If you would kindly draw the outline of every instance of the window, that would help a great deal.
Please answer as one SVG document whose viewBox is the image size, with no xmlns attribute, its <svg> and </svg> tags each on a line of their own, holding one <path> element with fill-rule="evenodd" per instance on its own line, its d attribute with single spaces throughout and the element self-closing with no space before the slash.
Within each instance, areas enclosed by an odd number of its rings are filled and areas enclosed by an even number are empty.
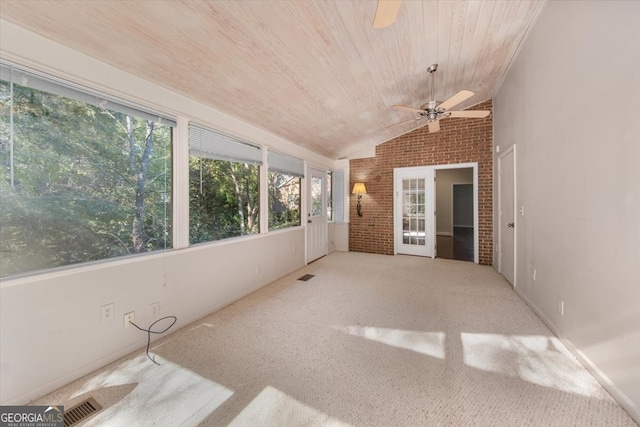
<svg viewBox="0 0 640 427">
<path fill-rule="evenodd" d="M 322 215 L 322 196 L 323 180 L 321 177 L 311 176 L 311 184 L 310 193 L 309 197 L 311 198 L 311 211 L 310 213 L 311 217 L 316 217 Z"/>
<path fill-rule="evenodd" d="M 191 244 L 218 240 L 245 235 L 259 233 L 259 169 L 262 159 L 261 148 L 247 143 L 231 136 L 195 125 L 189 127 L 190 151 L 190 168 L 189 235 Z"/>
<path fill-rule="evenodd" d="M 116 100 L 106 99 L 100 95 L 60 80 L 2 65 L 0 69 L 0 224 L 0 277 L 115 257 L 171 248 L 171 158 L 173 122 Z"/>
<path fill-rule="evenodd" d="M 284 154 L 269 150 L 268 155 L 269 168 L 268 179 L 269 230 L 274 230 L 301 225 L 301 179 L 303 176 L 303 163 L 300 159 Z"/>
</svg>

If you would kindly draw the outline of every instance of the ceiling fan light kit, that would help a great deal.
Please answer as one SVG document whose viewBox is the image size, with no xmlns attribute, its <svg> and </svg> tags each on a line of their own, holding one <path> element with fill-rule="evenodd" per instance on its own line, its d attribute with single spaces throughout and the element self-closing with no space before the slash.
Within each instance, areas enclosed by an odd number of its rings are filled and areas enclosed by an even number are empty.
<svg viewBox="0 0 640 427">
<path fill-rule="evenodd" d="M 402 105 L 393 105 L 391 108 L 404 111 L 408 111 L 417 115 L 414 119 L 408 120 L 388 126 L 387 129 L 413 122 L 421 121 L 427 119 L 426 123 L 422 124 L 421 127 L 427 125 L 430 133 L 436 132 L 440 130 L 439 120 L 447 118 L 486 118 L 490 113 L 490 111 L 484 110 L 450 111 L 449 109 L 472 97 L 474 92 L 467 90 L 462 90 L 443 102 L 439 102 L 435 100 L 435 73 L 438 68 L 438 64 L 433 64 L 426 69 L 431 77 L 431 100 L 424 104 L 420 108 L 416 108 Z"/>
</svg>

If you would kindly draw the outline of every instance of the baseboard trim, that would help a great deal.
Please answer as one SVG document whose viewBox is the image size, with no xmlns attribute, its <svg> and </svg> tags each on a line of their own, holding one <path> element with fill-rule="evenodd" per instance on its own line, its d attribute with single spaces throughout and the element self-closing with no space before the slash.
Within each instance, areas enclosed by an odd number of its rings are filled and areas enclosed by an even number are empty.
<svg viewBox="0 0 640 427">
<path fill-rule="evenodd" d="M 579 349 L 572 343 L 546 315 L 544 315 L 532 301 L 516 287 L 514 289 L 516 293 L 543 322 L 565 346 L 578 360 L 595 378 L 612 397 L 630 416 L 636 423 L 640 424 L 640 408 L 636 405 Z"/>
</svg>

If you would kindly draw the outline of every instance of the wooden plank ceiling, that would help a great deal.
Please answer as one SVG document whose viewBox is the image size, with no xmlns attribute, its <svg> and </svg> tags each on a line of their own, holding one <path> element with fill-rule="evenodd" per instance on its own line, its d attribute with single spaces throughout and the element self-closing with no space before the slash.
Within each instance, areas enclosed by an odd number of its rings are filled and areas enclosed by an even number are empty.
<svg viewBox="0 0 640 427">
<path fill-rule="evenodd" d="M 355 157 L 372 151 L 372 147 L 413 129 L 417 123 L 386 129 L 390 125 L 413 117 L 411 113 L 393 110 L 388 106 L 400 104 L 418 107 L 428 101 L 426 68 L 433 63 L 440 64 L 436 76 L 436 100 L 444 100 L 463 89 L 473 90 L 476 94 L 455 109 L 462 109 L 493 97 L 519 46 L 544 4 L 543 0 L 495 1 L 403 0 L 396 23 L 384 29 L 374 29 L 372 25 L 377 1 L 292 1 L 272 0 L 250 1 L 26 1 L 2 0 L 1 17 L 65 45 L 258 126 L 310 150 L 334 159 Z"/>
</svg>

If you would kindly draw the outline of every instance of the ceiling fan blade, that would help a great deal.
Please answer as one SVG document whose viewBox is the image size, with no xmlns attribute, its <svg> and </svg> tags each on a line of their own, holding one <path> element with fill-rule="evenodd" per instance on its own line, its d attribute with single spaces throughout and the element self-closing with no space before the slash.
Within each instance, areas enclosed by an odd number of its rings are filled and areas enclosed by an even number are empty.
<svg viewBox="0 0 640 427">
<path fill-rule="evenodd" d="M 490 115 L 490 111 L 486 110 L 466 110 L 464 111 L 449 111 L 450 115 L 447 117 L 468 118 L 484 118 Z"/>
<path fill-rule="evenodd" d="M 447 110 L 473 96 L 474 92 L 467 90 L 462 90 L 456 94 L 445 101 L 438 106 L 438 109 Z"/>
<path fill-rule="evenodd" d="M 388 26 L 394 23 L 397 17 L 401 3 L 401 0 L 379 0 L 378 3 L 375 16 L 374 18 L 373 27 L 377 29 L 383 28 Z"/>
<path fill-rule="evenodd" d="M 400 105 L 394 105 L 390 107 L 399 110 L 408 111 L 414 113 L 418 113 L 418 114 L 423 112 L 423 110 L 417 108 Z"/>
<path fill-rule="evenodd" d="M 417 119 L 412 119 L 403 121 L 386 127 L 385 129 L 389 129 L 397 126 L 404 125 L 411 122 L 416 122 L 421 119 L 419 118 Z"/>
<path fill-rule="evenodd" d="M 430 133 L 438 132 L 440 129 L 439 121 L 437 120 L 436 120 L 428 123 L 428 129 Z"/>
</svg>

